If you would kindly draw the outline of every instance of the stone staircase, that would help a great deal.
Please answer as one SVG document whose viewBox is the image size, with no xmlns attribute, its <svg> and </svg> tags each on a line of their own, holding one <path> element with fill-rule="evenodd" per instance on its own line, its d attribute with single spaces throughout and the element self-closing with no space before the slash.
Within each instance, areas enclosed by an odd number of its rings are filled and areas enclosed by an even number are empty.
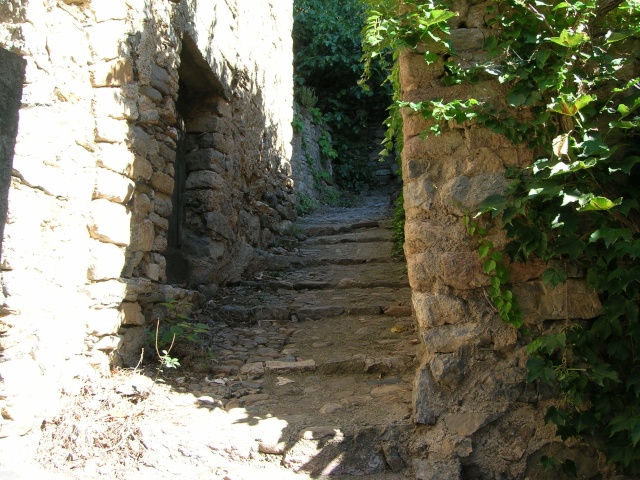
<svg viewBox="0 0 640 480">
<path fill-rule="evenodd" d="M 402 258 L 392 256 L 389 201 L 386 195 L 364 197 L 360 206 L 348 209 L 334 208 L 298 221 L 300 243 L 292 250 L 277 249 L 266 256 L 261 269 L 252 279 L 219 290 L 200 316 L 213 324 L 212 360 L 188 363 L 169 380 L 171 388 L 167 395 L 184 395 L 172 401 L 176 404 L 185 403 L 176 424 L 149 422 L 142 428 L 148 451 L 143 458 L 139 478 L 162 471 L 160 478 L 175 478 L 165 472 L 176 470 L 175 463 L 188 458 L 200 466 L 189 474 L 232 480 L 296 478 L 348 478 L 354 476 L 366 479 L 391 480 L 412 477 L 410 453 L 412 386 L 420 348 L 411 313 L 411 294 Z M 169 436 L 177 442 L 170 452 L 153 443 Z M 202 428 L 210 433 L 203 437 Z"/>
</svg>

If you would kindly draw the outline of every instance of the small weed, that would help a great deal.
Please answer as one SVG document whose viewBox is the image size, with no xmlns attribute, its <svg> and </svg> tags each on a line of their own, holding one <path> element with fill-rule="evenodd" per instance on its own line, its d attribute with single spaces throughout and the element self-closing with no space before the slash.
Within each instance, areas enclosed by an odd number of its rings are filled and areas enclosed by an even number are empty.
<svg viewBox="0 0 640 480">
<path fill-rule="evenodd" d="M 304 121 L 297 112 L 294 115 L 292 122 L 292 126 L 295 133 L 302 133 L 304 129 Z"/>
<path fill-rule="evenodd" d="M 313 109 L 317 105 L 318 99 L 313 88 L 306 86 L 302 86 L 297 89 L 298 99 L 301 105 L 309 109 Z"/>
<path fill-rule="evenodd" d="M 168 349 L 163 350 L 161 355 L 158 345 L 160 325 L 160 319 L 158 318 L 156 323 L 155 346 L 156 351 L 160 364 L 156 377 L 156 382 L 158 378 L 158 375 L 162 372 L 162 368 L 177 368 L 180 364 L 178 359 L 170 356 L 170 353 L 174 345 L 175 339 L 175 333 L 172 339 L 171 343 Z"/>
<path fill-rule="evenodd" d="M 393 217 L 392 231 L 393 249 L 392 251 L 394 255 L 402 254 L 404 250 L 405 236 L 404 230 L 405 222 L 405 213 L 402 193 L 400 196 L 396 199 Z"/>
<path fill-rule="evenodd" d="M 319 206 L 316 200 L 309 196 L 301 192 L 298 197 L 297 211 L 298 215 L 303 216 L 307 215 L 315 211 Z"/>
<path fill-rule="evenodd" d="M 198 347 L 204 343 L 203 336 L 210 333 L 210 326 L 196 321 L 186 314 L 194 306 L 189 302 L 172 299 L 159 304 L 165 308 L 165 316 L 158 316 L 155 332 L 147 332 L 147 343 L 150 345 L 155 345 L 156 351 L 161 361 L 163 367 L 170 368 L 175 368 L 178 364 L 176 360 L 169 356 L 169 353 L 174 346 L 181 352 L 185 350 L 188 344 Z"/>
</svg>

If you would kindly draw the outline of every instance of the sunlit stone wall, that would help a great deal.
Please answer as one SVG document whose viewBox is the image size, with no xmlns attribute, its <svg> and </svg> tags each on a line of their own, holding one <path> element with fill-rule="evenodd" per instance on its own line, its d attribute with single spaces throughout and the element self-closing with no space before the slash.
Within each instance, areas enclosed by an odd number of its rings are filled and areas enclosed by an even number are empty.
<svg viewBox="0 0 640 480">
<path fill-rule="evenodd" d="M 291 1 L 176 0 L 11 0 L 0 3 L 0 46 L 27 60 L 2 251 L 2 317 L 0 321 L 0 438 L 28 432 L 47 409 L 55 410 L 60 391 L 76 392 L 84 378 L 108 372 L 112 365 L 134 365 L 140 356 L 142 335 L 156 302 L 173 297 L 204 298 L 221 283 L 239 279 L 258 249 L 265 248 L 296 219 L 290 165 L 293 109 L 291 36 L 292 8 Z M 170 285 L 167 278 L 168 231 L 175 200 L 177 162 L 186 162 L 181 209 L 183 237 L 180 268 L 188 272 L 179 285 Z M 176 161 L 180 138 L 184 138 L 184 155 Z"/>
</svg>

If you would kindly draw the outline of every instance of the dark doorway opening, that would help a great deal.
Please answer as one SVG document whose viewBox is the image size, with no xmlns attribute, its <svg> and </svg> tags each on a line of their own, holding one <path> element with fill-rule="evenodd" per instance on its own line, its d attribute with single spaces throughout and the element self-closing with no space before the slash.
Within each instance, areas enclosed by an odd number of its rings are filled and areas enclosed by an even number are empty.
<svg viewBox="0 0 640 480">
<path fill-rule="evenodd" d="M 172 212 L 169 220 L 168 245 L 165 255 L 167 263 L 167 281 L 171 284 L 188 284 L 190 277 L 190 267 L 187 248 L 185 222 L 188 207 L 185 203 L 185 188 L 188 173 L 187 169 L 188 139 L 187 125 L 194 106 L 202 107 L 202 99 L 209 96 L 222 94 L 224 88 L 213 72 L 194 41 L 186 34 L 183 39 L 181 55 L 181 64 L 178 70 L 179 78 L 178 98 L 176 103 L 177 119 L 175 127 L 178 131 L 178 137 L 176 149 L 176 158 L 174 166 L 174 191 L 172 197 Z"/>
</svg>

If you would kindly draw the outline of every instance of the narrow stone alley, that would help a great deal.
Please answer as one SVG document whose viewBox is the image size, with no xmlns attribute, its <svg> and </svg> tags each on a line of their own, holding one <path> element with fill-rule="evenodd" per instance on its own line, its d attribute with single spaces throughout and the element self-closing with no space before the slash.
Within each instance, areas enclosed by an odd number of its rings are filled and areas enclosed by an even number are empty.
<svg viewBox="0 0 640 480">
<path fill-rule="evenodd" d="M 58 445 L 59 450 L 41 454 L 42 461 L 76 478 L 99 478 L 105 475 L 135 479 L 213 478 L 239 480 L 360 476 L 369 479 L 398 479 L 410 476 L 410 448 L 412 387 L 419 346 L 412 317 L 411 298 L 403 257 L 392 255 L 390 200 L 388 194 L 376 193 L 364 196 L 355 208 L 331 208 L 298 220 L 296 234 L 301 241 L 270 253 L 252 279 L 219 290 L 198 316 L 212 325 L 213 344 L 209 345 L 210 358 L 185 359 L 184 366 L 163 372 L 166 383 L 158 383 L 131 408 L 139 410 L 135 433 L 128 438 L 130 462 L 106 457 L 85 461 L 62 461 L 65 447 Z M 135 392 L 143 392 L 145 382 L 136 385 L 135 377 L 125 377 L 125 384 L 133 382 Z M 121 384 L 114 390 L 125 392 Z M 54 461 L 45 462 L 48 453 Z"/>
</svg>

